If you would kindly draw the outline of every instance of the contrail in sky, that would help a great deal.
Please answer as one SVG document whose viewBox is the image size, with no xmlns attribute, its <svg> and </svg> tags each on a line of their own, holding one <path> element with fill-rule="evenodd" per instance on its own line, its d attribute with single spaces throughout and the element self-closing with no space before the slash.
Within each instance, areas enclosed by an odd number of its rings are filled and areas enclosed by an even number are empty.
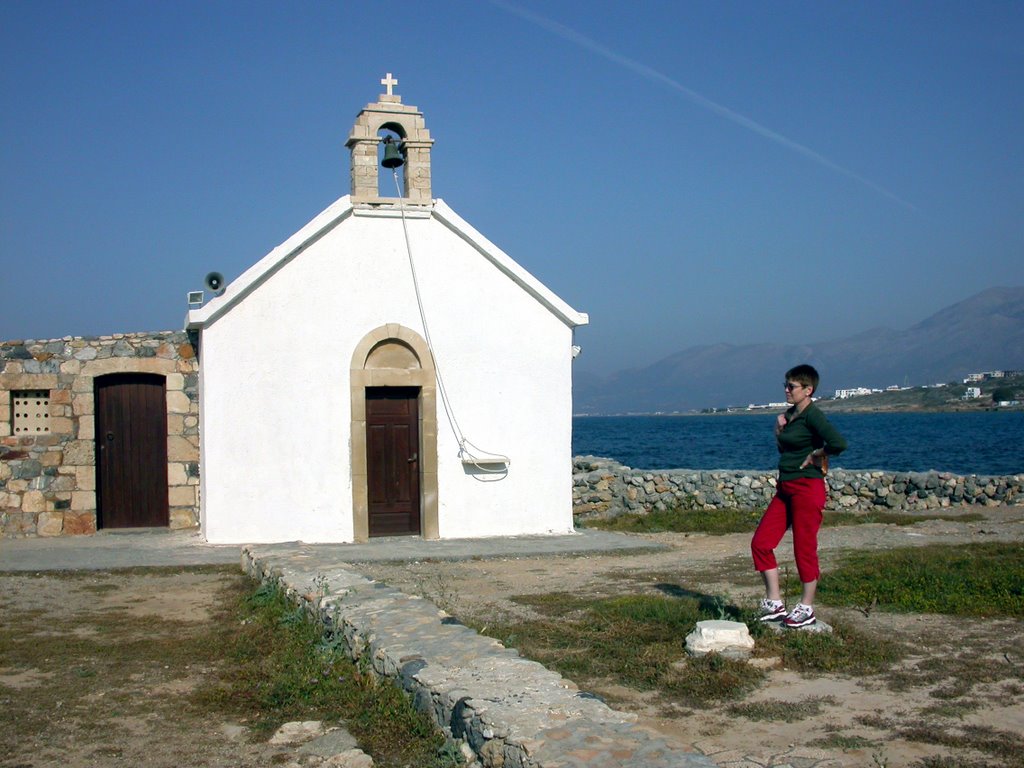
<svg viewBox="0 0 1024 768">
<path fill-rule="evenodd" d="M 747 117 L 709 99 L 656 69 L 618 53 L 564 25 L 504 0 L 488 0 L 494 5 L 552 33 L 561 38 L 575 44 L 654 82 L 666 85 L 694 103 L 767 139 L 783 146 L 837 173 L 855 180 L 895 202 L 912 210 L 918 210 L 916 206 L 904 200 L 883 187 L 853 171 L 841 166 L 819 153 L 764 126 Z"/>
</svg>

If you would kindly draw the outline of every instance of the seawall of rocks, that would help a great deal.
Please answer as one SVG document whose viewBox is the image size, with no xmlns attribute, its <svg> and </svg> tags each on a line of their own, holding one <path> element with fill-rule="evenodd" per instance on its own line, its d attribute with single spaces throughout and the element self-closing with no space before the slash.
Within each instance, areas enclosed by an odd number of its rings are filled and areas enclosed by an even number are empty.
<svg viewBox="0 0 1024 768">
<path fill-rule="evenodd" d="M 680 507 L 685 509 L 758 508 L 766 506 L 774 494 L 777 478 L 776 471 L 734 470 L 695 470 L 687 469 L 653 470 L 633 469 L 610 459 L 591 456 L 580 456 L 573 459 L 573 486 L 574 514 L 582 519 Z M 854 512 L 866 512 L 881 508 L 893 511 L 923 512 L 956 506 L 979 505 L 1024 504 L 1024 475 L 1001 476 L 959 475 L 943 472 L 891 472 L 879 470 L 854 470 L 832 469 L 825 478 L 830 491 L 827 509 Z"/>
</svg>

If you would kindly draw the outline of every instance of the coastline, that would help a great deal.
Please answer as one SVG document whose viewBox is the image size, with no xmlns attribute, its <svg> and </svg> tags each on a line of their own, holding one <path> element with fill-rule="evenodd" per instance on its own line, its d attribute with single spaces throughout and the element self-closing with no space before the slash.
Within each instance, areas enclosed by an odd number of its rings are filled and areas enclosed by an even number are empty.
<svg viewBox="0 0 1024 768">
<path fill-rule="evenodd" d="M 1024 403 L 1017 405 L 974 404 L 970 402 L 951 404 L 942 406 L 926 405 L 905 405 L 895 404 L 889 405 L 851 404 L 843 400 L 823 399 L 815 399 L 815 404 L 824 411 L 831 413 L 981 413 L 985 412 L 1016 413 L 1024 413 Z M 573 418 L 657 417 L 732 416 L 784 413 L 786 407 L 757 406 L 753 408 L 735 406 L 696 411 L 676 412 L 655 411 L 651 412 L 581 413 L 573 414 Z"/>
</svg>

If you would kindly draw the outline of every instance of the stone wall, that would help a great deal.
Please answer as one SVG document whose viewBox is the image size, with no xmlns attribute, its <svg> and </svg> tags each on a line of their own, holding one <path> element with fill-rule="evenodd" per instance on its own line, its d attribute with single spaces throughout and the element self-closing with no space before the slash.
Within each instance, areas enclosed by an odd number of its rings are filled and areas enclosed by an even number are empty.
<svg viewBox="0 0 1024 768">
<path fill-rule="evenodd" d="M 715 762 L 703 755 L 685 752 L 650 730 L 635 725 L 636 715 L 613 710 L 597 697 L 579 690 L 573 682 L 451 618 L 425 599 L 367 579 L 339 560 L 345 555 L 331 555 L 332 548 L 253 546 L 243 549 L 241 566 L 256 580 L 278 586 L 291 601 L 319 620 L 332 643 L 380 679 L 399 685 L 417 709 L 438 726 L 447 739 L 459 743 L 467 765 L 482 768 L 542 768 L 546 766 L 629 766 L 633 768 L 714 768 Z"/>
<path fill-rule="evenodd" d="M 48 536 L 95 533 L 97 526 L 94 394 L 94 378 L 113 373 L 147 373 L 163 375 L 166 383 L 168 442 L 167 478 L 171 529 L 198 525 L 198 489 L 199 477 L 198 363 L 193 345 L 185 332 L 158 332 L 92 337 L 65 337 L 61 339 L 0 342 L 0 536 Z M 12 391 L 45 391 L 49 397 L 47 432 L 14 435 Z"/>
<path fill-rule="evenodd" d="M 773 471 L 714 470 L 643 470 L 629 468 L 610 459 L 587 456 L 573 460 L 573 484 L 574 514 L 580 518 L 613 517 L 626 512 L 640 512 L 677 507 L 700 509 L 733 508 L 764 508 L 774 495 L 778 474 Z M 940 472 L 899 473 L 876 470 L 850 470 L 834 469 L 827 474 L 829 491 L 828 509 L 863 513 L 880 507 L 893 511 L 925 511 L 964 505 L 1024 504 L 1024 475 L 1006 476 L 962 476 Z"/>
</svg>

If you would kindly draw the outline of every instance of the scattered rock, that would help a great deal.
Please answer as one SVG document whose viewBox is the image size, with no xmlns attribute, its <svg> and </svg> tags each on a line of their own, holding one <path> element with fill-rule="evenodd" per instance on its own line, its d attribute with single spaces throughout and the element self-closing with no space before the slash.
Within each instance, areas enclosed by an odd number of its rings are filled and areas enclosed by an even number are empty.
<svg viewBox="0 0 1024 768">
<path fill-rule="evenodd" d="M 701 656 L 711 652 L 716 652 L 729 658 L 744 659 L 748 658 L 755 644 L 746 625 L 740 622 L 717 620 L 698 621 L 694 631 L 689 634 L 685 641 L 687 652 L 695 656 Z"/>
<path fill-rule="evenodd" d="M 244 726 L 236 724 L 224 723 L 220 729 L 225 736 L 231 740 L 240 740 L 244 738 L 248 731 L 248 729 Z"/>
<path fill-rule="evenodd" d="M 815 623 L 803 626 L 796 629 L 784 627 L 781 622 L 765 622 L 766 626 L 778 633 L 785 632 L 805 632 L 827 634 L 833 634 L 833 628 L 828 624 L 818 619 Z"/>
<path fill-rule="evenodd" d="M 335 728 L 301 746 L 297 751 L 301 754 L 308 754 L 328 757 L 352 750 L 358 747 L 356 739 L 344 728 Z"/>
<path fill-rule="evenodd" d="M 323 722 L 319 721 L 286 722 L 276 731 L 269 741 L 270 744 L 279 745 L 290 745 L 303 743 L 322 736 L 327 732 Z"/>
<path fill-rule="evenodd" d="M 342 753 L 334 755 L 326 759 L 321 765 L 325 768 L 373 768 L 374 763 L 371 757 L 358 749 L 351 749 Z"/>
</svg>

